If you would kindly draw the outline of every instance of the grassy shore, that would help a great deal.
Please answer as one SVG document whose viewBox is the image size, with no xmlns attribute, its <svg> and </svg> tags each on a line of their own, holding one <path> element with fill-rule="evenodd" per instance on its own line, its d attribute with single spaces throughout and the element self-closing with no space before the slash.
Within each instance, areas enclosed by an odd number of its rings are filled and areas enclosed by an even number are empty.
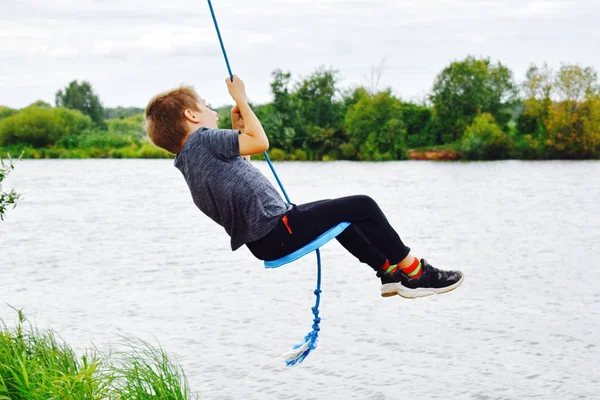
<svg viewBox="0 0 600 400">
<path fill-rule="evenodd" d="M 175 156 L 149 143 L 142 143 L 116 149 L 95 147 L 86 149 L 69 149 L 53 147 L 43 148 L 36 148 L 25 146 L 0 147 L 0 155 L 10 154 L 14 157 L 20 156 L 24 159 L 75 159 L 98 158 L 137 158 L 158 159 L 171 158 Z M 407 150 L 408 159 L 413 160 L 457 160 L 463 158 L 457 144 L 449 144 L 451 145 L 432 146 Z M 278 149 L 271 149 L 268 156 L 274 161 L 305 161 L 309 159 L 303 151 L 292 153 L 286 153 Z M 251 157 L 257 160 L 263 160 L 262 154 Z M 327 157 L 323 161 L 333 161 L 334 159 Z"/>
<path fill-rule="evenodd" d="M 68 158 L 73 159 L 96 158 L 173 158 L 172 154 L 157 147 L 149 143 L 131 143 L 133 144 L 118 148 L 99 147 L 83 148 L 66 148 L 56 147 L 36 148 L 24 145 L 16 145 L 4 147 L 0 146 L 0 155 L 4 155 L 9 154 L 14 157 L 22 155 L 22 159 L 49 159 Z"/>
<path fill-rule="evenodd" d="M 127 340 L 127 351 L 110 353 L 104 353 L 96 349 L 90 349 L 79 355 L 70 347 L 57 338 L 57 334 L 51 330 L 40 331 L 28 322 L 19 310 L 17 325 L 11 330 L 2 322 L 0 326 L 0 400 L 46 400 L 50 399 L 73 400 L 148 400 L 152 399 L 177 400 L 198 399 L 190 391 L 186 377 L 179 365 L 170 360 L 164 351 L 139 340 Z"/>
</svg>

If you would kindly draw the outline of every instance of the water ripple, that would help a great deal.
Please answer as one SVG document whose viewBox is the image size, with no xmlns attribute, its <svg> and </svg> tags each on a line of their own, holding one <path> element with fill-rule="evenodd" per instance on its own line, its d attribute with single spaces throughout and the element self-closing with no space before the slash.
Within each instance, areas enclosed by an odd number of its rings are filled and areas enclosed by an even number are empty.
<svg viewBox="0 0 600 400">
<path fill-rule="evenodd" d="M 547 399 L 598 398 L 600 382 L 594 374 L 600 361 L 600 289 L 599 224 L 600 162 L 388 163 L 279 163 L 278 171 L 295 203 L 365 192 L 376 199 L 405 242 L 436 266 L 461 268 L 468 274 L 464 286 L 448 295 L 410 301 L 399 298 L 381 299 L 374 273 L 356 261 L 335 242 L 323 248 L 322 328 L 318 350 L 299 368 L 285 368 L 281 357 L 310 330 L 315 279 L 315 258 L 309 257 L 274 271 L 268 271 L 244 249 L 231 253 L 225 232 L 195 210 L 182 178 L 170 160 L 28 160 L 20 162 L 4 188 L 15 187 L 27 197 L 0 225 L 0 301 L 22 309 L 39 327 L 52 326 L 72 346 L 106 348 L 119 342 L 119 335 L 133 336 L 159 343 L 183 365 L 193 389 L 205 399 L 495 399 L 538 398 Z M 14 310 L 2 305 L 0 315 L 7 323 L 15 319 Z M 416 189 L 410 196 L 399 196 L 407 186 Z M 255 163 L 271 179 L 266 164 Z"/>
</svg>

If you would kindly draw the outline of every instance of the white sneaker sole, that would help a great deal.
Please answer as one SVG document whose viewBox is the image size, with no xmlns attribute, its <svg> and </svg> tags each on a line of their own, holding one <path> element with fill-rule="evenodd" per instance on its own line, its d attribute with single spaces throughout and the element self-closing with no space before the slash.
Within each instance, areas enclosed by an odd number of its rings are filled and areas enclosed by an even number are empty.
<svg viewBox="0 0 600 400">
<path fill-rule="evenodd" d="M 416 298 L 425 297 L 437 294 L 441 294 L 449 292 L 455 289 L 461 285 L 464 279 L 464 275 L 461 271 L 461 279 L 454 284 L 443 288 L 423 288 L 411 289 L 403 286 L 400 282 L 384 284 L 381 288 L 381 297 L 390 297 L 398 295 L 404 298 L 412 299 Z"/>
</svg>

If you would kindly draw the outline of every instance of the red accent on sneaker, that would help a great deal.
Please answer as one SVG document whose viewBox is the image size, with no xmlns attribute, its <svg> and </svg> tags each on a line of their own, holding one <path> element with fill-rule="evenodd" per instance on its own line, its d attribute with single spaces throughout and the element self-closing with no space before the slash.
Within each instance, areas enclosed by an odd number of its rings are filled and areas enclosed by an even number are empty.
<svg viewBox="0 0 600 400">
<path fill-rule="evenodd" d="M 404 269 L 404 267 L 402 270 L 404 273 L 408 275 L 412 273 L 419 267 L 420 261 L 416 258 L 414 258 L 414 260 L 412 264 L 408 267 Z M 422 272 L 422 270 L 420 270 L 417 274 L 411 277 L 412 279 L 417 278 L 421 276 Z"/>
</svg>

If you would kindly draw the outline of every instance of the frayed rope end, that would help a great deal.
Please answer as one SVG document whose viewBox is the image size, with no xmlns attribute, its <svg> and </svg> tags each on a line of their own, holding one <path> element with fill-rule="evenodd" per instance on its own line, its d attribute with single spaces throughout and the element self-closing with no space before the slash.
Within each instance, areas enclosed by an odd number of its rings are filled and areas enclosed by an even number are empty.
<svg viewBox="0 0 600 400">
<path fill-rule="evenodd" d="M 313 329 L 310 333 L 306 335 L 303 343 L 299 345 L 294 346 L 294 349 L 283 355 L 287 366 L 293 366 L 300 363 L 307 357 L 309 353 L 317 347 L 318 331 Z"/>
</svg>

